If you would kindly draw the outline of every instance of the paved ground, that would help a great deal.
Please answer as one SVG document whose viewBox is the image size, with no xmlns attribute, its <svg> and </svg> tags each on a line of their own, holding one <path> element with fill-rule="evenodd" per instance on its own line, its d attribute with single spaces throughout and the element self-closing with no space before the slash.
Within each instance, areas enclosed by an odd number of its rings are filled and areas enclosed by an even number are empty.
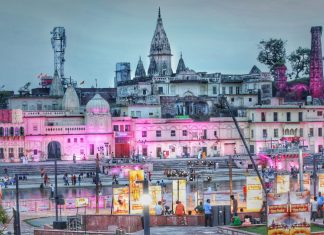
<svg viewBox="0 0 324 235">
<path fill-rule="evenodd" d="M 173 226 L 171 227 L 155 227 L 150 229 L 150 234 L 153 235 L 188 235 L 192 234 L 199 235 L 204 235 L 209 234 L 220 235 L 223 233 L 219 232 L 217 227 L 197 227 L 189 226 L 185 227 L 179 226 Z M 132 234 L 136 235 L 140 235 L 144 234 L 143 230 L 138 232 Z"/>
</svg>

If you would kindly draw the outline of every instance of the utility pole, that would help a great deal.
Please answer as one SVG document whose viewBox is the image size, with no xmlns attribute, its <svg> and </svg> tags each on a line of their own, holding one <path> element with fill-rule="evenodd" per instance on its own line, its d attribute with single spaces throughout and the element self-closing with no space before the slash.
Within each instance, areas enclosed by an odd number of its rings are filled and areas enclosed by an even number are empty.
<svg viewBox="0 0 324 235">
<path fill-rule="evenodd" d="M 149 204 L 145 202 L 143 211 L 144 221 L 144 235 L 150 235 L 150 221 L 149 208 Z M 148 185 L 148 181 L 145 177 L 143 184 L 143 193 L 144 195 L 148 195 L 149 193 Z"/>
<path fill-rule="evenodd" d="M 99 156 L 97 153 L 96 158 L 96 214 L 99 214 Z"/>
<path fill-rule="evenodd" d="M 304 191 L 303 182 L 303 155 L 302 150 L 303 146 L 299 146 L 299 174 L 300 192 L 303 192 Z"/>
<path fill-rule="evenodd" d="M 21 235 L 20 224 L 20 220 L 19 203 L 19 181 L 18 174 L 15 174 L 16 192 L 16 218 L 15 231 L 15 235 Z"/>
<path fill-rule="evenodd" d="M 230 195 L 233 195 L 233 189 L 232 174 L 232 155 L 230 155 L 229 158 L 229 165 L 228 163 L 229 171 L 229 181 Z"/>
<path fill-rule="evenodd" d="M 57 155 L 55 155 L 54 165 L 55 175 L 55 219 L 57 223 L 58 221 L 58 193 L 57 188 L 58 190 L 57 177 Z"/>
<path fill-rule="evenodd" d="M 313 176 L 314 182 L 313 180 L 314 184 L 314 187 L 313 185 L 314 189 L 314 196 L 316 196 L 316 189 L 317 185 L 316 187 L 317 181 L 317 160 L 315 154 L 313 154 Z"/>
</svg>

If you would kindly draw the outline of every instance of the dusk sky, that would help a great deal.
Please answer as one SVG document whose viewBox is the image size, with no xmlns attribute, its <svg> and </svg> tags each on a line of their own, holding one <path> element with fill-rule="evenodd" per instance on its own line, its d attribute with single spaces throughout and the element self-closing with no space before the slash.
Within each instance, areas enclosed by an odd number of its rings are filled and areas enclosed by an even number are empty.
<svg viewBox="0 0 324 235">
<path fill-rule="evenodd" d="M 34 88 L 38 83 L 37 74 L 42 73 L 53 74 L 53 52 L 50 40 L 51 36 L 50 31 L 56 26 L 65 27 L 67 39 L 65 75 L 71 77 L 79 82 L 85 80 L 85 88 L 94 85 L 97 77 L 99 87 L 112 87 L 116 62 L 130 62 L 133 76 L 140 55 L 147 71 L 149 49 L 156 23 L 158 8 L 160 6 L 164 26 L 170 43 L 173 56 L 172 65 L 175 72 L 181 51 L 187 67 L 196 71 L 231 73 L 248 73 L 254 63 L 267 72 L 267 68 L 259 64 L 256 59 L 258 52 L 258 42 L 263 39 L 280 38 L 287 40 L 287 52 L 289 53 L 299 46 L 310 47 L 310 26 L 324 26 L 324 0 L 318 0 L 165 0 L 161 1 L 149 0 L 33 0 L 26 1 L 12 0 L 0 0 L 0 28 L 1 32 L 0 43 L 1 47 L 0 54 L 0 87 L 4 84 L 6 89 L 12 89 L 16 91 L 27 82 L 32 82 Z"/>
</svg>

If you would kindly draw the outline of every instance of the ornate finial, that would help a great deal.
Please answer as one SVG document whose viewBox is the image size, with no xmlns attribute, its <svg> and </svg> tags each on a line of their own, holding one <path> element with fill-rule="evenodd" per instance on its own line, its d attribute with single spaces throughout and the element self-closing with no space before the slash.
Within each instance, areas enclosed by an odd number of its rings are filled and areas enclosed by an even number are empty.
<svg viewBox="0 0 324 235">
<path fill-rule="evenodd" d="M 161 18 L 161 15 L 160 8 L 159 6 L 158 14 L 158 18 Z"/>
<path fill-rule="evenodd" d="M 98 88 L 97 81 L 97 79 L 95 79 L 96 90 Z"/>
<path fill-rule="evenodd" d="M 70 81 L 70 86 L 72 86 L 72 82 L 71 75 L 69 79 Z"/>
<path fill-rule="evenodd" d="M 182 58 L 182 52 L 181 50 L 180 58 Z"/>
</svg>

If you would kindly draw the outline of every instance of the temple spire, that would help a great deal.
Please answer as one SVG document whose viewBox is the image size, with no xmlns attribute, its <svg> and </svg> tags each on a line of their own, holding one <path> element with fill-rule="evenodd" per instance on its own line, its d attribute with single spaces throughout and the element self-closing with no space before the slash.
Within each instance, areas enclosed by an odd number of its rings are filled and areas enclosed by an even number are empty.
<svg viewBox="0 0 324 235">
<path fill-rule="evenodd" d="M 185 65 L 184 61 L 182 57 L 182 51 L 180 57 L 178 64 L 176 72 L 177 74 L 183 71 L 186 71 L 187 69 Z"/>
<path fill-rule="evenodd" d="M 153 67 L 154 68 L 156 69 L 156 74 L 160 76 L 168 76 L 172 74 L 171 61 L 171 56 L 172 56 L 169 42 L 168 38 L 164 29 L 163 23 L 162 21 L 160 8 L 159 8 L 157 21 L 156 26 L 153 37 L 151 43 L 150 52 L 149 57 L 151 58 L 150 60 L 150 64 L 148 73 L 150 76 L 155 75 L 150 72 L 154 71 Z M 155 65 L 151 63 L 155 63 L 157 65 Z"/>
<path fill-rule="evenodd" d="M 141 59 L 141 57 L 139 57 L 139 59 L 136 69 L 135 73 L 135 77 L 146 77 L 146 74 L 143 63 Z"/>
</svg>

